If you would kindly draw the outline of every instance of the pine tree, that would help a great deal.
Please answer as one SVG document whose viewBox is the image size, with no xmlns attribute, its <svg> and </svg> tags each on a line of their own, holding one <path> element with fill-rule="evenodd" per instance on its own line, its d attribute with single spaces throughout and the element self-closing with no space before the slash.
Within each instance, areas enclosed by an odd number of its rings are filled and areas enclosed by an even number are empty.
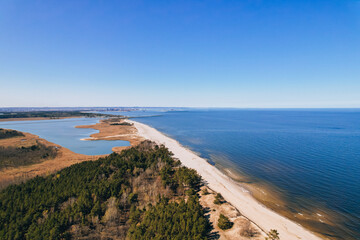
<svg viewBox="0 0 360 240">
<path fill-rule="evenodd" d="M 274 229 L 272 229 L 267 233 L 267 237 L 264 239 L 269 240 L 278 240 L 280 239 L 278 231 Z"/>
</svg>

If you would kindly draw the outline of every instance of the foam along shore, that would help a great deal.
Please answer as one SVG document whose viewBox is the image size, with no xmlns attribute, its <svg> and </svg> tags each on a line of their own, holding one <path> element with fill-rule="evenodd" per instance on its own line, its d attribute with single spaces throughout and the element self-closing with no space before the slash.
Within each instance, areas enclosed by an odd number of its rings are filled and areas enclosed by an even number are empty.
<svg viewBox="0 0 360 240">
<path fill-rule="evenodd" d="M 128 122 L 133 123 L 137 129 L 140 136 L 144 138 L 166 146 L 174 155 L 174 157 L 179 159 L 184 166 L 195 169 L 202 177 L 211 189 L 219 193 L 221 193 L 224 198 L 235 207 L 246 217 L 253 222 L 263 230 L 267 232 L 272 229 L 276 229 L 280 235 L 280 239 L 293 240 L 297 240 L 301 239 L 308 240 L 322 239 L 300 225 L 284 217 L 261 204 L 251 196 L 251 194 L 230 178 L 224 174 L 218 169 L 210 164 L 204 159 L 182 146 L 180 143 L 149 126 L 129 119 Z"/>
</svg>

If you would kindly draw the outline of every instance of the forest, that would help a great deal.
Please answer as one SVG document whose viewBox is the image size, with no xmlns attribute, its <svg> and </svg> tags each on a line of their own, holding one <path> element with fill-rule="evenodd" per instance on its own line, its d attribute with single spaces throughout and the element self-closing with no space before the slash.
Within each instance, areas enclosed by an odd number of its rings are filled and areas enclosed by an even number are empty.
<svg viewBox="0 0 360 240">
<path fill-rule="evenodd" d="M 88 161 L 73 165 L 54 174 L 44 177 L 37 177 L 21 184 L 9 186 L 0 192 L 0 239 L 130 239 L 207 239 L 211 229 L 210 224 L 200 203 L 197 193 L 201 184 L 201 178 L 195 171 L 181 166 L 179 161 L 173 158 L 167 148 L 145 141 L 138 146 L 125 150 L 119 154 L 115 153 L 95 161 Z"/>
</svg>

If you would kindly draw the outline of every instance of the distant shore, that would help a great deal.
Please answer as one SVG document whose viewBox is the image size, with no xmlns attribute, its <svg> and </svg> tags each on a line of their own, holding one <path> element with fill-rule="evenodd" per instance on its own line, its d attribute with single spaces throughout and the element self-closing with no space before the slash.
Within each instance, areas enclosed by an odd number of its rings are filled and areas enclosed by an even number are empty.
<svg viewBox="0 0 360 240">
<path fill-rule="evenodd" d="M 0 122 L 17 121 L 27 121 L 44 120 L 55 120 L 62 119 L 77 118 L 81 118 L 81 116 L 76 116 L 72 117 L 59 117 L 55 118 L 49 117 L 38 117 L 22 118 L 0 118 Z"/>
<path fill-rule="evenodd" d="M 97 113 L 86 112 L 76 111 L 44 111 L 42 112 L 17 112 L 5 113 L 1 113 L 0 118 L 0 122 L 15 121 L 21 121 L 42 120 L 49 120 L 62 119 L 75 118 L 79 118 L 86 117 L 84 118 L 106 117 L 112 117 L 113 115 Z"/>
<path fill-rule="evenodd" d="M 256 224 L 265 231 L 268 231 L 274 229 L 278 230 L 281 239 L 292 240 L 297 240 L 301 239 L 306 240 L 315 240 L 322 239 L 313 233 L 296 223 L 266 207 L 253 198 L 249 192 L 223 173 L 218 169 L 210 164 L 204 159 L 184 147 L 175 140 L 170 138 L 153 128 L 139 122 L 128 120 L 128 122 L 133 123 L 137 129 L 140 136 L 155 142 L 158 144 L 164 144 L 168 149 L 174 153 L 174 157 L 177 158 L 187 167 L 195 169 L 200 174 L 211 189 L 222 194 L 224 198 L 240 211 L 245 216 Z"/>
</svg>

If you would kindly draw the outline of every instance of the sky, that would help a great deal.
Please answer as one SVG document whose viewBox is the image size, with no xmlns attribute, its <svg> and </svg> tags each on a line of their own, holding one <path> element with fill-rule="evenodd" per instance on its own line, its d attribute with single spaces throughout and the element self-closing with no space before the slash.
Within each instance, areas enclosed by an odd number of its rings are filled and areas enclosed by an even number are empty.
<svg viewBox="0 0 360 240">
<path fill-rule="evenodd" d="M 314 108 L 343 107 L 360 108 L 360 0 L 321 1 L 311 0 L 258 0 L 224 1 L 220 0 L 178 1 L 166 0 L 152 1 L 124 0 L 120 1 L 70 0 L 55 1 L 49 0 L 0 0 L 0 107 L 126 106 L 183 107 L 285 108 Z"/>
</svg>

